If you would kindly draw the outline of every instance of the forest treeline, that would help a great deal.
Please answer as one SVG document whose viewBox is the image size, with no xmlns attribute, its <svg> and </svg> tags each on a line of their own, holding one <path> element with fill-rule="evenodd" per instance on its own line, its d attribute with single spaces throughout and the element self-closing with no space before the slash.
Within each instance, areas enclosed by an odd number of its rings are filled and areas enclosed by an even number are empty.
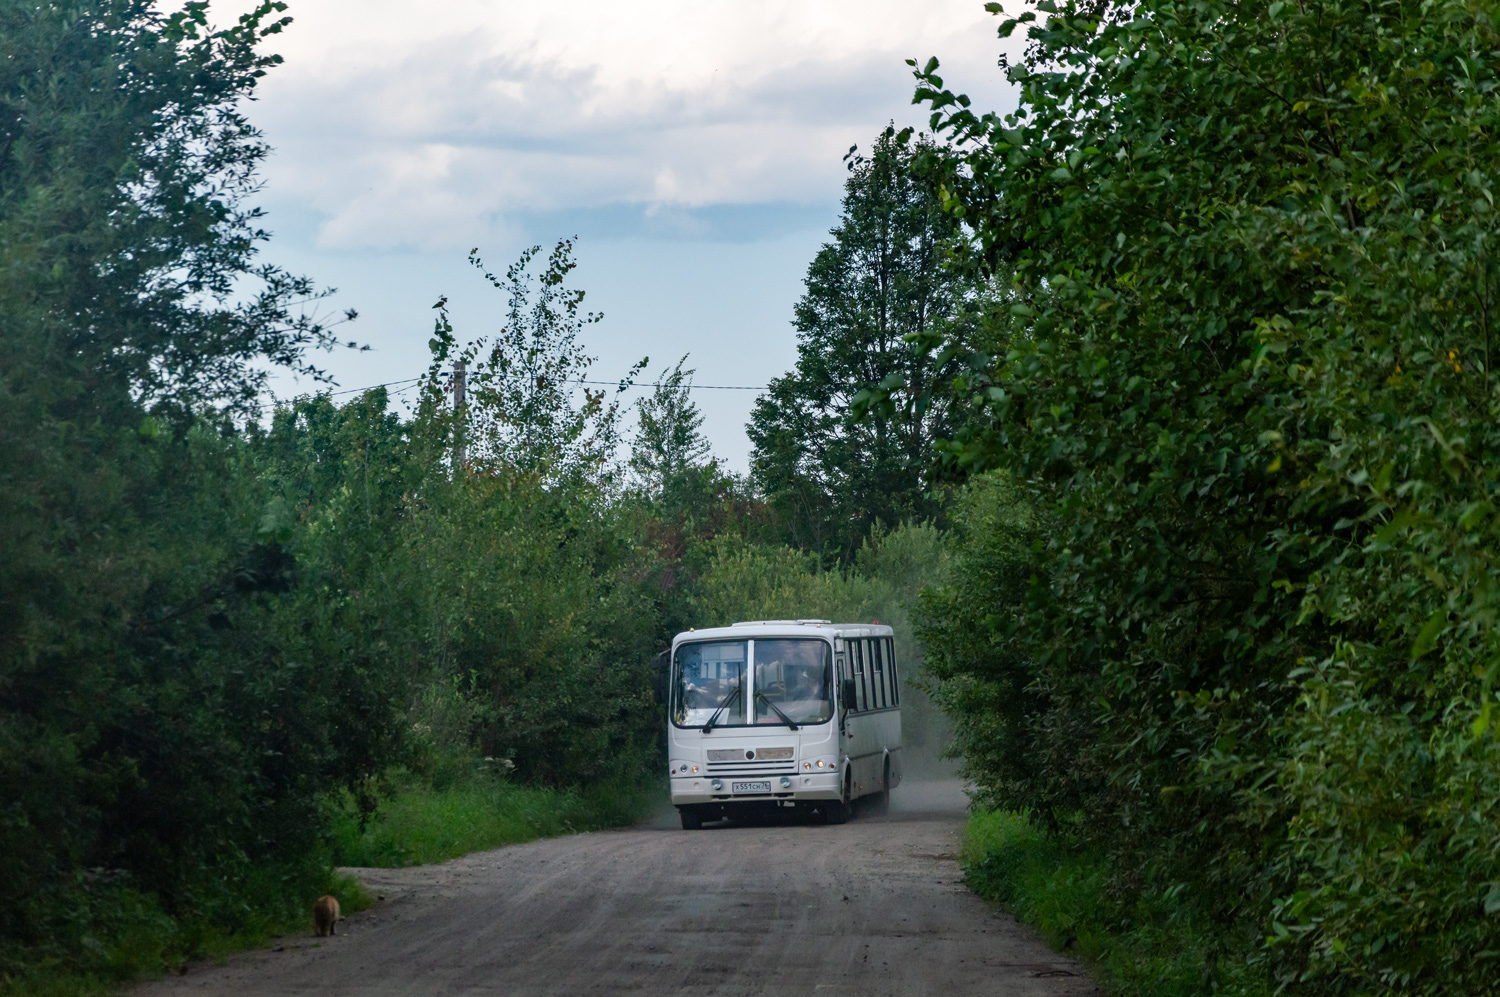
<svg viewBox="0 0 1500 997">
<path fill-rule="evenodd" d="M 742 618 L 818 615 L 897 622 L 906 661 L 921 657 L 982 804 L 1018 813 L 1053 852 L 1097 857 L 1107 932 L 1141 920 L 1200 956 L 1188 984 L 1138 983 L 1138 993 L 1479 994 L 1500 990 L 1500 656 L 1496 636 L 1496 382 L 1491 357 L 1500 39 L 1491 2 L 1040 3 L 998 23 L 1027 47 L 1009 73 L 1020 109 L 1001 117 L 946 89 L 936 60 L 914 68 L 929 130 L 889 129 L 850 157 L 842 212 L 791 311 L 799 359 L 755 404 L 750 474 L 727 474 L 701 437 L 689 359 L 642 363 L 624 377 L 657 385 L 639 404 L 583 388 L 590 326 L 569 240 L 494 270 L 476 251 L 472 289 L 496 301 L 492 329 L 456 329 L 435 305 L 431 365 L 406 409 L 378 389 L 349 398 L 321 393 L 259 412 L 268 369 L 316 374 L 317 351 L 349 342 L 317 285 L 259 261 L 266 235 L 251 201 L 266 146 L 241 113 L 287 20 L 272 2 L 219 31 L 199 2 L 169 16 L 141 0 L 101 0 L 73 8 L 0 0 L 0 793 L 0 973 L 15 981 L 50 963 L 117 977 L 179 959 L 318 888 L 327 878 L 333 826 L 377 811 L 392 774 L 487 763 L 534 787 L 650 781 L 661 719 L 650 698 L 650 659 L 677 630 Z"/>
</svg>

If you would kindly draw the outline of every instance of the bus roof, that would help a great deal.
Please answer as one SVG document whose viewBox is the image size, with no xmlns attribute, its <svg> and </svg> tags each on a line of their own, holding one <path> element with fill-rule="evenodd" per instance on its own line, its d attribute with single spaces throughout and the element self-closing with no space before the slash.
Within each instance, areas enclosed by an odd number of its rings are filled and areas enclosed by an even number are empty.
<svg viewBox="0 0 1500 997">
<path fill-rule="evenodd" d="M 892 627 L 876 623 L 834 623 L 824 620 L 764 620 L 735 622 L 732 626 L 689 630 L 676 635 L 673 644 L 688 640 L 733 639 L 785 636 L 851 637 L 872 636 L 893 636 Z"/>
</svg>

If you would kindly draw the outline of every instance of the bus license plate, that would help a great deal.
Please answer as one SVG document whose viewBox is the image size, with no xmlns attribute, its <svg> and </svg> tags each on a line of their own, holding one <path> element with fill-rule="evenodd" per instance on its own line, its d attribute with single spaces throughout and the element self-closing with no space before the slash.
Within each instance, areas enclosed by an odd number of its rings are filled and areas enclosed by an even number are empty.
<svg viewBox="0 0 1500 997">
<path fill-rule="evenodd" d="M 768 781 L 758 781 L 754 782 L 732 782 L 732 792 L 737 793 L 765 793 L 769 794 L 771 791 L 771 783 Z"/>
</svg>

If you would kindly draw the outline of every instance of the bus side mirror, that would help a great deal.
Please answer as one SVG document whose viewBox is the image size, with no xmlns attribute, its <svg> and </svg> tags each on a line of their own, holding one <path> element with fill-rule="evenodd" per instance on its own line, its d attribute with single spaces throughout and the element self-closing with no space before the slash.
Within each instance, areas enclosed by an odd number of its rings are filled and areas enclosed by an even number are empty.
<svg viewBox="0 0 1500 997">
<path fill-rule="evenodd" d="M 653 672 L 653 692 L 655 702 L 660 705 L 666 704 L 670 666 L 670 651 L 666 650 L 655 655 L 652 660 Z"/>
<path fill-rule="evenodd" d="M 854 708 L 856 697 L 856 689 L 855 680 L 851 677 L 844 677 L 841 681 L 840 694 L 842 709 L 849 710 Z"/>
</svg>

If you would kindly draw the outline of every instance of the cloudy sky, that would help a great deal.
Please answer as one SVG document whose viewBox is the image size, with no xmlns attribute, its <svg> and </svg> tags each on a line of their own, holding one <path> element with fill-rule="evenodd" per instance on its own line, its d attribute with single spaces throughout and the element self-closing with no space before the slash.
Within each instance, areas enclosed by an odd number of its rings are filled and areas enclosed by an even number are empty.
<svg viewBox="0 0 1500 997">
<path fill-rule="evenodd" d="M 606 319 L 588 330 L 599 378 L 617 378 L 644 355 L 657 371 L 686 353 L 701 385 L 764 385 L 796 360 L 791 315 L 807 265 L 837 218 L 848 146 L 867 146 L 885 123 L 921 124 L 906 58 L 940 57 L 948 86 L 968 92 L 982 109 L 1010 110 L 1015 100 L 995 63 L 1002 49 L 982 0 L 875 0 L 562 2 L 495 0 L 292 0 L 293 26 L 272 45 L 287 61 L 268 76 L 250 113 L 276 150 L 265 171 L 271 259 L 340 289 L 334 304 L 362 313 L 347 332 L 374 349 L 322 358 L 344 389 L 414 377 L 425 368 L 434 300 L 447 294 L 461 339 L 493 332 L 503 300 L 465 262 L 473 246 L 499 271 L 527 245 L 578 235 L 576 283 Z M 743 429 L 755 392 L 704 390 L 696 393 L 716 453 L 743 470 L 749 448 Z M 283 397 L 310 388 L 285 379 L 275 387 Z"/>
</svg>

